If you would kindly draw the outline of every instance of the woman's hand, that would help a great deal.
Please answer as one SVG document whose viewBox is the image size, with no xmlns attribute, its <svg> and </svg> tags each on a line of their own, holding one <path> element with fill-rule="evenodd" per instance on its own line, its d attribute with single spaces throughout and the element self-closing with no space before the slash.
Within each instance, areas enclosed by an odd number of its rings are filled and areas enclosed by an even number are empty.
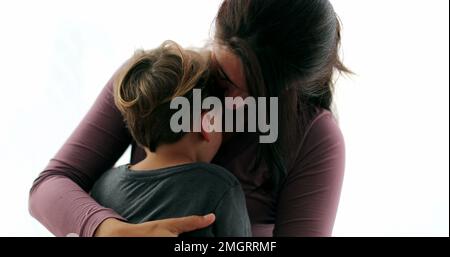
<svg viewBox="0 0 450 257">
<path fill-rule="evenodd" d="M 139 224 L 132 224 L 124 222 L 114 218 L 107 219 L 100 224 L 95 233 L 94 237 L 176 237 L 180 234 L 187 232 L 193 231 L 207 227 L 215 221 L 215 214 L 210 214 L 205 216 L 193 216 L 161 220 L 152 221 Z"/>
</svg>

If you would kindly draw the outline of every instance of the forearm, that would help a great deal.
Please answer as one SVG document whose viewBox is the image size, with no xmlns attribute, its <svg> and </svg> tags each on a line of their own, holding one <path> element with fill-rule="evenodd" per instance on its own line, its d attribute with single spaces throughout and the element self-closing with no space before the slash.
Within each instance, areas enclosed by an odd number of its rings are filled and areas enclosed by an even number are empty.
<svg viewBox="0 0 450 257">
<path fill-rule="evenodd" d="M 110 217 L 120 218 L 116 213 L 97 204 L 88 193 L 95 181 L 102 173 L 111 168 L 131 143 L 131 139 L 120 113 L 115 107 L 112 94 L 113 84 L 111 79 L 104 88 L 92 107 L 76 129 L 48 165 L 35 181 L 30 192 L 29 209 L 31 214 L 55 235 L 64 236 L 70 233 L 76 233 L 82 236 L 92 236 L 99 223 Z"/>
<path fill-rule="evenodd" d="M 69 178 L 61 176 L 48 176 L 35 185 L 30 193 L 29 204 L 29 210 L 32 216 L 42 223 L 50 232 L 57 236 L 65 236 L 70 233 L 75 233 L 81 236 L 93 236 L 96 229 L 101 222 L 108 218 L 112 218 L 123 219 L 112 210 L 102 207 L 91 198 L 85 191 Z"/>
</svg>

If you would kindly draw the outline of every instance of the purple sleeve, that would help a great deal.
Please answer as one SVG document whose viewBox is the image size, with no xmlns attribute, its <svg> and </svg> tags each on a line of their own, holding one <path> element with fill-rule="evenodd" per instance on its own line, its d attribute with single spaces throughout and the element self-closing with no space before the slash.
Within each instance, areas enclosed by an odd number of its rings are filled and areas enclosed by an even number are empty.
<svg viewBox="0 0 450 257">
<path fill-rule="evenodd" d="M 82 236 L 93 236 L 96 228 L 104 220 L 111 217 L 122 218 L 112 210 L 102 207 L 91 198 L 88 193 L 96 179 L 104 172 L 113 166 L 131 143 L 131 138 L 126 128 L 121 113 L 115 108 L 112 92 L 112 78 L 105 87 L 90 110 L 77 128 L 44 170 L 34 182 L 30 192 L 29 203 L 30 214 L 39 221 L 50 231 L 57 236 L 64 236 L 70 233 L 76 233 Z"/>
<path fill-rule="evenodd" d="M 315 119 L 301 144 L 300 153 L 292 170 L 290 170 L 283 188 L 280 193 L 274 235 L 284 237 L 288 236 L 299 237 L 326 237 L 331 236 L 339 201 L 344 174 L 345 158 L 345 149 L 343 136 L 331 113 L 325 112 Z"/>
</svg>

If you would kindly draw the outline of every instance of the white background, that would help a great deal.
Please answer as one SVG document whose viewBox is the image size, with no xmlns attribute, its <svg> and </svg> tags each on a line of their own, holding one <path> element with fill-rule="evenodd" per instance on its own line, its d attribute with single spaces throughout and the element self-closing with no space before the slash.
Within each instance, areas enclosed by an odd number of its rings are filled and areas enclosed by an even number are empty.
<svg viewBox="0 0 450 257">
<path fill-rule="evenodd" d="M 333 0 L 334 5 L 344 24 L 343 50 L 345 62 L 357 75 L 339 80 L 336 104 L 341 126 L 347 142 L 347 168 L 344 186 L 334 236 L 449 236 L 449 230 L 449 0 Z M 0 1 L 0 164 L 2 168 L 0 183 L 0 236 L 46 236 L 50 235 L 40 224 L 29 216 L 27 208 L 28 192 L 32 182 L 80 121 L 110 76 L 136 48 L 153 48 L 166 39 L 173 39 L 185 46 L 200 46 L 210 37 L 211 24 L 221 0 L 178 1 L 174 0 L 147 0 L 139 1 Z"/>
</svg>

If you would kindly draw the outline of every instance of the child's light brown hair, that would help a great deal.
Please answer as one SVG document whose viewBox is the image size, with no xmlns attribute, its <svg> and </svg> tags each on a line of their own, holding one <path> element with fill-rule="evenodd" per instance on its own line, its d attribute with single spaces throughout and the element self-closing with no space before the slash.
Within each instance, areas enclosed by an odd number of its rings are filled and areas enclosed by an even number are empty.
<svg viewBox="0 0 450 257">
<path fill-rule="evenodd" d="M 134 55 L 119 72 L 114 84 L 114 95 L 115 103 L 122 114 L 133 137 L 137 143 L 153 152 L 161 145 L 174 143 L 181 139 L 185 132 L 175 133 L 170 127 L 170 119 L 177 110 L 170 110 L 170 101 L 176 97 L 183 96 L 188 98 L 192 105 L 192 90 L 196 88 L 202 89 L 202 96 L 207 97 L 207 86 L 210 76 L 210 57 L 208 51 L 198 52 L 184 49 L 172 41 L 166 41 L 158 48 L 148 51 L 138 50 Z"/>
</svg>

